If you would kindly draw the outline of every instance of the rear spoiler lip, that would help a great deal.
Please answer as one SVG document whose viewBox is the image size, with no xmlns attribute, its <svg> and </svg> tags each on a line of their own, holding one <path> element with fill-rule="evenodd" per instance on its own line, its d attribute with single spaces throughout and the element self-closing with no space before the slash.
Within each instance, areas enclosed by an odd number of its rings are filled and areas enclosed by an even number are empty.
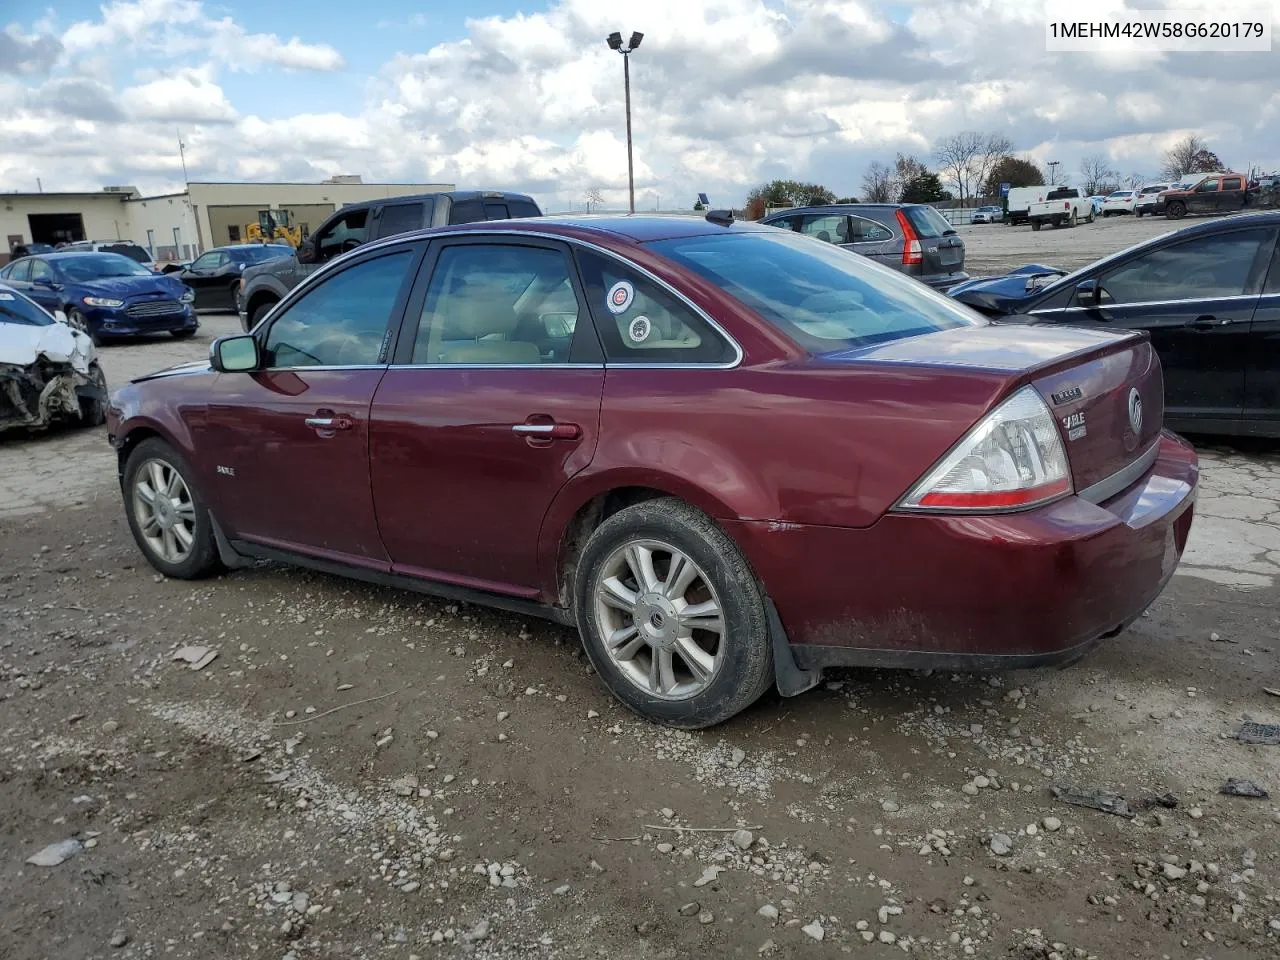
<svg viewBox="0 0 1280 960">
<path fill-rule="evenodd" d="M 1121 349 L 1129 349 L 1139 343 L 1150 343 L 1149 333 L 1144 330 L 1112 331 L 1119 336 L 1116 340 L 1083 348 L 1045 361 L 1011 375 L 1009 385 L 1002 398 L 1012 392 L 1043 377 Z"/>
</svg>

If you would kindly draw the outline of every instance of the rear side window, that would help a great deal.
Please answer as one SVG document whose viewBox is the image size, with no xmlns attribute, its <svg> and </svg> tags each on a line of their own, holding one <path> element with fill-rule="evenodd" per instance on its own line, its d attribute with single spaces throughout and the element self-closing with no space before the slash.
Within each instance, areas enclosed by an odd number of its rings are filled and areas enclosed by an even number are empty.
<svg viewBox="0 0 1280 960">
<path fill-rule="evenodd" d="M 11 264 L 5 268 L 3 275 L 5 279 L 12 280 L 16 282 L 25 282 L 29 279 L 31 264 L 31 260 L 20 260 L 15 263 Z"/>
<path fill-rule="evenodd" d="M 1280 243 L 1277 243 L 1272 257 L 1265 287 L 1264 292 L 1268 294 L 1280 294 Z"/>
<path fill-rule="evenodd" d="M 955 232 L 949 222 L 931 206 L 908 206 L 903 208 L 904 213 L 919 238 L 924 239 L 937 238 Z"/>
<path fill-rule="evenodd" d="M 1190 240 L 1153 251 L 1130 261 L 1101 278 L 1102 301 L 1119 304 L 1170 300 L 1177 301 L 1243 295 L 1263 243 L 1270 241 L 1271 233 L 1264 228 Z"/>
<path fill-rule="evenodd" d="M 459 224 L 483 221 L 486 217 L 483 204 L 478 200 L 467 200 L 453 203 L 450 213 L 449 222 L 453 224 Z"/>
<path fill-rule="evenodd" d="M 1225 190 L 1243 190 L 1243 183 L 1242 178 L 1234 178 L 1232 179 L 1223 180 L 1222 189 Z"/>
<path fill-rule="evenodd" d="M 414 203 L 388 204 L 384 206 L 378 226 L 378 237 L 389 237 L 421 228 L 423 224 L 423 206 L 421 202 Z"/>
<path fill-rule="evenodd" d="M 582 249 L 578 255 L 587 298 L 603 345 L 607 362 L 622 364 L 711 364 L 732 362 L 736 356 L 733 347 L 694 310 L 655 281 L 611 258 Z"/>
<path fill-rule="evenodd" d="M 849 242 L 854 243 L 884 242 L 893 239 L 894 233 L 883 225 L 874 221 L 855 216 L 849 218 Z"/>
<path fill-rule="evenodd" d="M 509 200 L 507 204 L 511 218 L 522 218 L 539 217 L 543 214 L 536 204 L 526 200 Z"/>
<path fill-rule="evenodd" d="M 841 215 L 808 215 L 801 218 L 799 232 L 803 234 L 825 242 L 840 244 L 848 242 L 848 217 Z"/>
<path fill-rule="evenodd" d="M 503 202 L 484 202 L 484 209 L 486 220 L 502 220 L 510 218 L 509 210 L 507 204 Z"/>
<path fill-rule="evenodd" d="M 959 304 L 901 274 L 835 248 L 781 231 L 765 231 L 679 238 L 651 243 L 651 247 L 729 293 L 812 353 L 819 354 L 874 344 L 958 327 L 986 325 L 983 320 Z"/>
</svg>

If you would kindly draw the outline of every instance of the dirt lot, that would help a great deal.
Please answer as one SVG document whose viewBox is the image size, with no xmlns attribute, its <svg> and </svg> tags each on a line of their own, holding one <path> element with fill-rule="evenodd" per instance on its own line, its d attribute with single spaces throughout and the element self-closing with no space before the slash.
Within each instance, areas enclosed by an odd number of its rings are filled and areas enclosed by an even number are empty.
<svg viewBox="0 0 1280 960">
<path fill-rule="evenodd" d="M 1177 224 L 1163 218 L 1120 216 L 1103 219 L 1098 216 L 1093 224 L 1082 223 L 1075 228 L 1045 228 L 1035 233 L 1029 224 L 1014 227 L 1001 224 L 985 224 L 964 226 L 957 229 L 966 243 L 966 270 L 975 276 L 997 275 L 1025 263 L 1039 263 L 1071 270 L 1084 266 L 1103 256 L 1120 250 L 1193 222 L 1188 219 Z"/>
<path fill-rule="evenodd" d="M 622 711 L 599 686 L 570 630 L 267 564 L 199 584 L 163 580 L 145 564 L 129 538 L 102 430 L 0 442 L 0 958 L 638 957 L 778 957 L 1255 958 L 1280 954 L 1280 748 L 1229 740 L 1245 719 L 1280 723 L 1280 635 L 1280 452 L 1273 446 L 1204 446 L 1204 490 L 1183 571 L 1136 626 L 1068 669 L 995 676 L 848 671 L 799 699 L 769 698 L 722 728 L 691 735 L 654 727 Z M 206 352 L 210 337 L 236 328 L 232 316 L 207 316 L 197 340 L 105 348 L 110 381 Z M 1035 235 L 1034 259 L 1068 264 L 1091 242 L 1129 244 L 1150 222 L 1109 222 Z M 1030 231 L 981 226 L 966 232 L 972 262 L 1032 251 Z M 1121 793 L 1138 814 L 1131 819 L 1055 801 L 1053 784 Z M 1271 800 L 1220 795 L 1227 777 L 1249 778 L 1273 793 Z M 45 846 L 72 839 L 75 855 L 56 867 L 25 864 Z M 172 658 L 181 645 L 205 645 L 218 655 L 199 671 Z M 1143 804 L 1171 793 L 1177 807 Z"/>
</svg>

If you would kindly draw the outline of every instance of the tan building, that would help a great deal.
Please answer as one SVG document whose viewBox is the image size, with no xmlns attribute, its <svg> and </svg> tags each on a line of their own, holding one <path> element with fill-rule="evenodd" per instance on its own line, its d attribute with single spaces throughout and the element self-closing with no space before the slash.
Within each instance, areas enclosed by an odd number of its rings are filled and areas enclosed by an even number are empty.
<svg viewBox="0 0 1280 960">
<path fill-rule="evenodd" d="M 275 219 L 300 228 L 305 237 L 335 210 L 350 203 L 381 198 L 454 190 L 453 184 L 364 183 L 359 176 L 339 176 L 320 183 L 191 182 L 184 192 L 144 198 L 134 186 L 112 186 L 97 192 L 27 193 L 0 193 L 0 264 L 7 262 L 9 253 L 17 244 L 121 240 L 130 240 L 148 249 L 157 261 L 187 261 L 207 248 L 243 241 L 248 225 L 259 222 L 261 212 L 275 211 Z"/>
</svg>

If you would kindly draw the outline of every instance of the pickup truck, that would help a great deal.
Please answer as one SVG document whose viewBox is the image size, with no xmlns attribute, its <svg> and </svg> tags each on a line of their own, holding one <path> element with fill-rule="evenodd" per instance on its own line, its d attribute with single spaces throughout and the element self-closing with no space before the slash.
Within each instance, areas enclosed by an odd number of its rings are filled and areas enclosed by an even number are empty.
<svg viewBox="0 0 1280 960">
<path fill-rule="evenodd" d="M 281 300 L 307 276 L 328 260 L 354 249 L 366 241 L 388 237 L 419 229 L 478 221 L 542 216 L 542 212 L 534 200 L 527 195 L 497 191 L 456 191 L 413 196 L 393 197 L 351 204 L 336 211 L 302 242 L 295 255 L 249 267 L 243 271 L 235 298 L 242 327 L 248 332 Z"/>
<path fill-rule="evenodd" d="M 1236 173 L 1209 175 L 1188 189 L 1173 189 L 1158 193 L 1152 215 L 1163 215 L 1169 219 L 1180 219 L 1190 213 L 1208 214 L 1237 212 L 1249 202 L 1246 176 Z"/>
<path fill-rule="evenodd" d="M 1080 221 L 1093 222 L 1094 218 L 1093 204 L 1091 198 L 1078 188 L 1058 188 L 1050 191 L 1044 201 L 1033 203 L 1029 206 L 1027 215 L 1033 230 L 1038 232 L 1045 223 L 1050 223 L 1056 228 L 1065 225 L 1073 227 Z"/>
</svg>

